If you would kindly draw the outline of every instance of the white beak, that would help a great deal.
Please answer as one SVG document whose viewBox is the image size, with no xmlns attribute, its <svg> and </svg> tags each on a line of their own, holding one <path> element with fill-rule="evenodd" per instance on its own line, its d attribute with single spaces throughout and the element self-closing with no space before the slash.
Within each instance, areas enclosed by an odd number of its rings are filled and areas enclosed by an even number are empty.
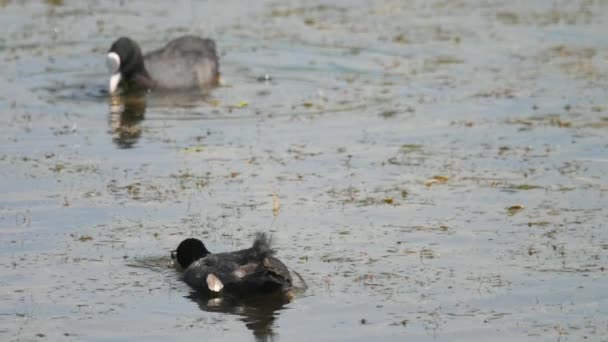
<svg viewBox="0 0 608 342">
<path fill-rule="evenodd" d="M 109 72 L 113 74 L 119 71 L 120 65 L 120 59 L 119 55 L 114 52 L 109 52 L 106 57 L 106 64 L 109 71 Z"/>
<path fill-rule="evenodd" d="M 109 91 L 111 95 L 116 92 L 119 83 L 121 79 L 120 66 L 120 59 L 119 55 L 114 52 L 109 52 L 106 57 L 106 64 L 109 71 L 112 75 L 110 79 L 109 86 Z"/>
<path fill-rule="evenodd" d="M 117 88 L 122 76 L 120 72 L 114 74 L 110 77 L 109 86 L 109 92 L 110 94 L 114 94 L 116 92 Z"/>
</svg>

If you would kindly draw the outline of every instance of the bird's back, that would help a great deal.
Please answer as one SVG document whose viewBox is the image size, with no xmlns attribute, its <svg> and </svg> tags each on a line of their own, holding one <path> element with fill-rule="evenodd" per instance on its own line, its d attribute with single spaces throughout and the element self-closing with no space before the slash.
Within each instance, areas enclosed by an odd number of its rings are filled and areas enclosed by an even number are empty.
<svg viewBox="0 0 608 342">
<path fill-rule="evenodd" d="M 206 89 L 216 84 L 219 76 L 219 64 L 214 41 L 210 39 L 205 39 L 194 36 L 185 36 L 170 41 L 167 45 L 160 49 L 146 54 L 144 58 L 146 69 L 159 88 L 170 89 L 182 89 L 195 88 Z"/>
<path fill-rule="evenodd" d="M 269 292 L 290 287 L 292 283 L 291 275 L 287 267 L 278 259 L 273 256 L 274 252 L 271 248 L 270 241 L 265 234 L 259 234 L 256 238 L 252 247 L 234 252 L 211 254 L 198 260 L 188 267 L 183 276 L 184 281 L 194 288 L 201 290 L 209 290 L 207 278 L 211 273 L 220 280 L 223 286 L 227 291 L 235 293 L 260 292 Z"/>
</svg>

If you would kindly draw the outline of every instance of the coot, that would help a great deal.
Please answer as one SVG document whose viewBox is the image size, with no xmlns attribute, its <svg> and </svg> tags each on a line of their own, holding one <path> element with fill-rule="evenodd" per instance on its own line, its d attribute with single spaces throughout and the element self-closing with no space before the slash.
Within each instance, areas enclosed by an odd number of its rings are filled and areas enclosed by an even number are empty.
<svg viewBox="0 0 608 342">
<path fill-rule="evenodd" d="M 231 252 L 212 254 L 208 251 L 202 241 L 192 238 L 188 238 L 181 242 L 172 258 L 184 269 L 183 280 L 189 285 L 197 290 L 213 294 L 222 293 L 229 293 L 243 295 L 269 293 L 289 290 L 293 284 L 291 275 L 287 267 L 278 259 L 273 256 L 275 252 L 271 246 L 271 241 L 266 233 L 257 233 L 251 248 Z"/>
<path fill-rule="evenodd" d="M 214 41 L 194 36 L 184 36 L 171 41 L 161 49 L 143 55 L 139 46 L 134 40 L 126 37 L 121 37 L 113 43 L 106 57 L 107 66 L 111 74 L 109 85 L 109 93 L 114 94 L 120 85 L 126 90 L 137 89 L 141 90 L 156 89 L 176 90 L 199 89 L 204 92 L 219 84 L 219 64 Z"/>
</svg>

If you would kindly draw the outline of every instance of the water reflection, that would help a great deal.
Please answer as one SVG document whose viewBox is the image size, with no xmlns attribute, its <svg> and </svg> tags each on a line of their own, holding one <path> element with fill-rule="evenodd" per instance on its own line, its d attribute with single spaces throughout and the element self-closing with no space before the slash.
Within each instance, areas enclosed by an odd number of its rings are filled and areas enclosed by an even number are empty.
<svg viewBox="0 0 608 342">
<path fill-rule="evenodd" d="M 146 97 L 143 95 L 130 95 L 128 96 L 112 96 L 110 99 L 110 126 L 112 133 L 112 141 L 120 148 L 125 149 L 132 148 L 139 140 L 142 134 L 142 130 L 139 123 L 144 119 L 144 115 L 146 110 Z"/>
<path fill-rule="evenodd" d="M 105 89 L 103 92 L 104 96 L 108 96 L 110 107 L 110 116 L 109 123 L 112 135 L 112 139 L 118 148 L 125 149 L 132 148 L 138 142 L 142 135 L 142 129 L 140 125 L 143 120 L 148 107 L 155 109 L 156 117 L 168 114 L 165 118 L 179 120 L 185 117 L 174 113 L 173 109 L 178 108 L 209 108 L 218 106 L 218 101 L 210 98 L 208 94 L 201 93 L 197 91 L 153 92 L 130 92 L 126 95 L 120 95 L 110 96 Z M 203 120 L 204 116 L 196 114 L 195 117 Z"/>
<path fill-rule="evenodd" d="M 197 303 L 201 310 L 212 312 L 226 313 L 241 316 L 241 321 L 243 321 L 248 329 L 251 330 L 256 341 L 272 341 L 276 335 L 273 330 L 273 324 L 278 316 L 278 312 L 289 302 L 289 297 L 281 293 L 277 294 L 255 296 L 246 298 L 224 297 L 213 298 L 197 292 L 191 292 L 188 298 Z"/>
<path fill-rule="evenodd" d="M 203 293 L 192 291 L 185 297 L 196 303 L 201 310 L 208 312 L 237 315 L 244 324 L 253 334 L 256 341 L 273 341 L 277 335 L 273 329 L 273 325 L 279 314 L 294 296 L 298 297 L 306 290 L 306 286 L 299 274 L 295 274 L 296 279 L 294 288 L 286 293 L 280 292 L 269 294 L 244 297 L 225 296 L 221 297 L 212 297 Z M 180 271 L 176 270 L 174 263 L 168 256 L 133 258 L 125 265 L 135 268 L 140 268 L 162 273 L 167 281 L 177 286 L 177 282 L 181 282 Z"/>
</svg>

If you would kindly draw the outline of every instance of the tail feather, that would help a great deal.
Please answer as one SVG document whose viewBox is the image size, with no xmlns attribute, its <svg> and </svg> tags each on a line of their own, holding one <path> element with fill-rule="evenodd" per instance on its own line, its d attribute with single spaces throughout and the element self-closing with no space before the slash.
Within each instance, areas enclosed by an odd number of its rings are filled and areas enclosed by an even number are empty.
<svg viewBox="0 0 608 342">
<path fill-rule="evenodd" d="M 269 256 L 275 255 L 275 251 L 272 247 L 272 241 L 271 237 L 267 234 L 263 232 L 257 232 L 255 235 L 255 239 L 252 247 L 253 257 L 258 260 L 261 260 Z"/>
</svg>

